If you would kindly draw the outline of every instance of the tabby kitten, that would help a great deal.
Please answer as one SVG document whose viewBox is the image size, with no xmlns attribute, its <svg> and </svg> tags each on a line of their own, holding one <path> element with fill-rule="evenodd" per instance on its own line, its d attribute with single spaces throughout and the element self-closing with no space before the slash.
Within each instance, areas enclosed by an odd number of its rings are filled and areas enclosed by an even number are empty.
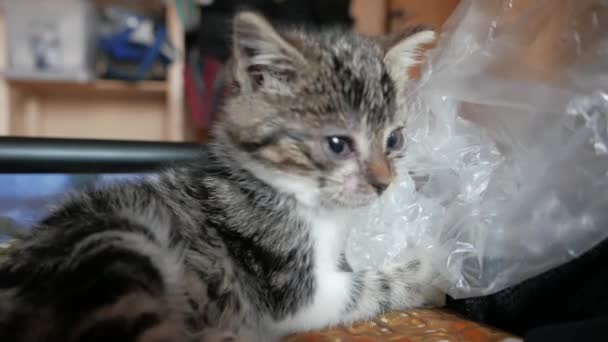
<svg viewBox="0 0 608 342">
<path fill-rule="evenodd" d="M 41 341 L 211 341 L 209 330 L 217 329 L 260 341 L 271 341 L 290 333 L 315 329 L 367 318 L 385 311 L 441 303 L 442 295 L 430 285 L 433 275 L 428 260 L 422 256 L 406 258 L 380 270 L 351 272 L 343 256 L 349 211 L 376 200 L 390 184 L 394 174 L 392 160 L 400 155 L 404 146 L 403 121 L 395 104 L 407 87 L 406 71 L 414 62 L 418 47 L 433 40 L 432 31 L 417 31 L 388 47 L 345 31 L 306 33 L 298 31 L 279 32 L 259 15 L 245 12 L 235 16 L 231 73 L 232 94 L 228 99 L 207 158 L 187 166 L 167 170 L 159 178 L 89 190 L 74 195 L 35 227 L 31 236 L 19 243 L 12 255 L 0 268 L 0 340 L 20 342 Z"/>
</svg>

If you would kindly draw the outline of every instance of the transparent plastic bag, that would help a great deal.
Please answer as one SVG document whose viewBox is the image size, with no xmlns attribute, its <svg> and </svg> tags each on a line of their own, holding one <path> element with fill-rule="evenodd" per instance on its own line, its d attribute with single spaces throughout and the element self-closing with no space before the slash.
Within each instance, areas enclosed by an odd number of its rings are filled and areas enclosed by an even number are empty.
<svg viewBox="0 0 608 342">
<path fill-rule="evenodd" d="M 405 158 L 398 163 L 398 181 L 380 201 L 356 216 L 346 254 L 354 268 L 375 267 L 398 256 L 403 250 L 414 247 L 429 249 L 442 276 L 437 284 L 453 297 L 458 298 L 492 294 L 573 259 L 608 237 L 608 86 L 608 2 L 600 0 L 563 0 L 558 7 L 552 0 L 501 1 L 464 0 L 445 26 L 437 46 L 431 54 L 419 86 L 412 90 L 403 110 L 409 115 L 407 130 L 408 148 Z"/>
</svg>

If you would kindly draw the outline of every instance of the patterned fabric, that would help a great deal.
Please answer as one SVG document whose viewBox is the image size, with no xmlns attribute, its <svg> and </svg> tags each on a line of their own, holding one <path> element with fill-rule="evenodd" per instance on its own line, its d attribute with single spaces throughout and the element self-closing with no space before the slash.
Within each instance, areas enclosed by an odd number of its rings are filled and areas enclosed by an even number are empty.
<svg viewBox="0 0 608 342">
<path fill-rule="evenodd" d="M 420 309 L 387 314 L 370 321 L 355 324 L 351 326 L 293 336 L 284 340 L 284 342 L 370 342 L 374 341 L 409 342 L 498 342 L 515 337 L 508 334 L 467 320 L 445 310 L 425 309 Z"/>
</svg>

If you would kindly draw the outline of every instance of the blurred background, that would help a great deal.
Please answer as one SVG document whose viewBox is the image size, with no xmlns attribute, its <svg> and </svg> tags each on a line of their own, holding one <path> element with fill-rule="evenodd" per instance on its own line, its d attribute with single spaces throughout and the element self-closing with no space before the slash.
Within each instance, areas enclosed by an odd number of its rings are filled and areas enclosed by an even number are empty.
<svg viewBox="0 0 608 342">
<path fill-rule="evenodd" d="M 230 19 L 238 8 L 253 8 L 276 22 L 318 27 L 339 25 L 349 27 L 367 35 L 378 35 L 400 30 L 404 25 L 425 24 L 440 27 L 456 6 L 459 0 L 153 0 L 2 0 L 0 5 L 0 135 L 163 141 L 205 141 L 208 137 L 209 123 L 218 113 L 224 92 L 222 77 L 224 63 L 229 53 Z"/>
<path fill-rule="evenodd" d="M 229 54 L 231 18 L 238 9 L 247 8 L 257 10 L 275 23 L 321 27 L 342 26 L 372 37 L 398 31 L 408 25 L 424 24 L 439 28 L 455 8 L 458 0 L 0 0 L 0 243 L 3 231 L 27 228 L 47 212 L 50 206 L 71 190 L 89 185 L 142 176 L 141 172 L 121 173 L 118 161 L 115 169 L 95 165 L 95 157 L 109 160 L 122 154 L 122 141 L 202 144 L 208 140 L 210 124 L 219 115 L 225 87 L 223 80 L 224 65 Z M 82 146 L 82 151 L 76 151 L 77 142 L 65 147 L 50 141 L 35 141 L 36 150 L 12 148 L 22 146 L 22 141 L 8 143 L 3 137 L 90 139 L 117 144 L 110 148 Z M 130 146 L 144 156 L 167 155 L 173 152 Z M 68 168 L 68 158 L 91 161 L 75 170 Z M 41 161 L 52 155 L 57 163 L 40 172 Z M 8 170 L 7 165 L 21 159 L 26 161 L 15 171 Z M 61 158 L 66 158 L 64 169 Z"/>
</svg>

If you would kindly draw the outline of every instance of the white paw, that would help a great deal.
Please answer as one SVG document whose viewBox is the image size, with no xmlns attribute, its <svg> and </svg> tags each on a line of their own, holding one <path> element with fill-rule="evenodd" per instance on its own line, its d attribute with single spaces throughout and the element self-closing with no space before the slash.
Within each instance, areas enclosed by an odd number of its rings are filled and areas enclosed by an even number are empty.
<svg viewBox="0 0 608 342">
<path fill-rule="evenodd" d="M 405 272 L 408 272 L 411 280 L 421 284 L 430 285 L 439 277 L 439 273 L 434 265 L 434 255 L 432 249 L 422 248 L 409 248 L 411 249 L 404 250 L 397 259 L 397 263 L 403 267 Z"/>
<path fill-rule="evenodd" d="M 434 264 L 434 255 L 432 250 L 421 248 L 413 248 L 403 252 L 397 260 L 389 268 L 397 272 L 403 283 L 414 285 L 413 287 L 418 294 L 415 306 L 423 306 L 440 307 L 445 305 L 446 297 L 445 293 L 439 289 L 434 285 L 440 274 Z"/>
<path fill-rule="evenodd" d="M 421 290 L 423 298 L 423 306 L 430 307 L 441 307 L 445 306 L 446 302 L 446 293 L 431 284 L 430 286 L 425 287 Z"/>
</svg>

